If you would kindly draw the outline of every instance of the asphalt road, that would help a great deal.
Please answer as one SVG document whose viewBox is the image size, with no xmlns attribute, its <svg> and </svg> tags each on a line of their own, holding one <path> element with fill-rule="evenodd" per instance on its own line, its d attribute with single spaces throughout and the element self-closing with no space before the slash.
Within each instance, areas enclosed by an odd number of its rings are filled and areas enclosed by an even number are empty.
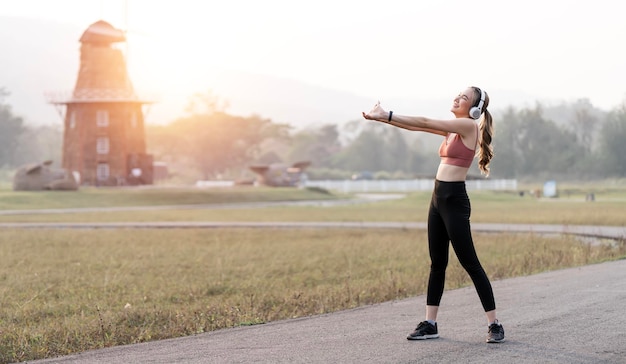
<svg viewBox="0 0 626 364">
<path fill-rule="evenodd" d="M 33 363 L 328 363 L 531 363 L 626 363 L 626 260 L 605 263 L 492 282 L 497 301 L 499 318 L 504 325 L 507 341 L 500 344 L 485 344 L 487 327 L 479 300 L 473 286 L 444 292 L 438 322 L 441 338 L 427 341 L 407 341 L 406 336 L 423 317 L 425 296 L 380 304 L 335 313 L 223 330 L 187 337 L 97 350 Z"/>
</svg>

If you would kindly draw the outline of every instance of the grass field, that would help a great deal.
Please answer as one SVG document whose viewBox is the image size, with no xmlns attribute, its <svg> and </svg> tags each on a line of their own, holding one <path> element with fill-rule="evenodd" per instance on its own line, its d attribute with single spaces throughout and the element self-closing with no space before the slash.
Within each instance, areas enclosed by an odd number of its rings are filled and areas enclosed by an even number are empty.
<svg viewBox="0 0 626 364">
<path fill-rule="evenodd" d="M 332 199 L 336 196 L 314 189 L 272 188 L 260 188 L 249 186 L 242 186 L 235 188 L 212 189 L 187 187 L 173 188 L 159 188 L 147 187 L 125 188 L 82 188 L 77 191 L 14 191 L 7 189 L 0 189 L 0 210 L 18 210 L 95 207 L 159 206 L 166 205 L 194 205 L 242 202 L 315 200 L 320 199 Z"/>
<path fill-rule="evenodd" d="M 306 229 L 240 229 L 77 230 L 0 230 L 0 255 L 4 259 L 0 271 L 0 363 L 39 359 L 91 349 L 194 334 L 233 326 L 258 324 L 275 320 L 317 314 L 423 294 L 429 265 L 425 232 L 420 230 Z M 329 207 L 310 206 L 222 210 L 169 210 L 41 215 L 18 215 L 0 216 L 0 221 L 126 221 L 180 221 L 193 220 L 228 221 L 424 221 L 430 193 L 417 193 L 401 200 Z M 625 242 L 610 241 L 589 245 L 570 237 L 547 237 L 530 234 L 475 234 L 476 247 L 487 272 L 493 280 L 626 257 Z M 626 207 L 621 200 L 626 193 L 596 194 L 596 202 L 586 202 L 579 196 L 549 200 L 519 197 L 514 193 L 472 193 L 473 221 L 623 225 Z M 101 206 L 170 205 L 261 200 L 333 199 L 338 197 L 312 191 L 287 191 L 291 197 L 282 197 L 279 189 L 229 191 L 170 191 L 132 192 L 109 190 L 86 191 L 69 203 L 65 193 L 25 194 L 0 193 L 0 204 L 5 209 L 34 209 L 40 197 L 45 208 Z M 447 289 L 470 285 L 467 275 L 453 256 L 447 276 Z"/>
<path fill-rule="evenodd" d="M 138 212 L 134 211 L 114 211 L 47 214 L 30 214 L 0 215 L 0 222 L 108 222 L 131 221 L 399 221 L 404 222 L 425 221 L 431 192 L 416 192 L 401 200 L 327 207 L 311 206 L 282 206 L 258 209 L 199 209 L 195 208 L 159 209 L 162 205 L 196 205 L 218 203 L 232 203 L 260 201 L 333 200 L 346 197 L 320 192 L 316 190 L 242 188 L 229 190 L 203 190 L 199 189 L 161 190 L 156 189 L 142 190 L 86 190 L 77 194 L 53 192 L 35 193 L 16 193 L 9 191 L 0 191 L 0 210 L 19 209 L 48 209 L 52 208 L 154 206 L 154 210 Z M 472 207 L 472 221 L 477 222 L 623 226 L 625 222 L 626 189 L 595 189 L 596 198 L 594 202 L 586 202 L 584 192 L 572 188 L 570 194 L 551 199 L 546 198 L 522 197 L 513 192 L 470 192 Z"/>
</svg>

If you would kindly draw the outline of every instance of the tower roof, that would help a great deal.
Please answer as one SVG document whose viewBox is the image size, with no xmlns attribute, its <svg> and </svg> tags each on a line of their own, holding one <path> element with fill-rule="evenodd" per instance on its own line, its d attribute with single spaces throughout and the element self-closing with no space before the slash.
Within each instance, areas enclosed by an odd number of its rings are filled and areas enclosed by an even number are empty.
<svg viewBox="0 0 626 364">
<path fill-rule="evenodd" d="M 101 43 L 108 44 L 118 42 L 122 42 L 126 41 L 126 39 L 123 31 L 115 28 L 107 22 L 102 20 L 99 20 L 88 27 L 83 34 L 80 39 L 80 43 Z"/>
<path fill-rule="evenodd" d="M 88 27 L 80 38 L 81 46 L 80 66 L 76 83 L 74 90 L 70 92 L 61 92 L 47 93 L 46 97 L 49 103 L 56 105 L 63 105 L 79 103 L 134 103 L 149 104 L 155 101 L 144 100 L 138 97 L 129 78 L 122 50 L 110 45 L 113 43 L 126 41 L 124 31 L 115 28 L 106 21 L 99 20 Z"/>
</svg>

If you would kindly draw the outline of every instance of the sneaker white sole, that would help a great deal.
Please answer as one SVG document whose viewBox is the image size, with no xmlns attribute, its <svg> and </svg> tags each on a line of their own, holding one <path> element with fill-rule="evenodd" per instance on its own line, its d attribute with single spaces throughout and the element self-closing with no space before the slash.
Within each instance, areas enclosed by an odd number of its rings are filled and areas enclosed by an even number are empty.
<svg viewBox="0 0 626 364">
<path fill-rule="evenodd" d="M 430 334 L 432 335 L 415 336 L 417 337 L 407 336 L 408 341 L 409 340 L 419 340 L 434 339 L 439 338 L 439 335 L 437 334 Z"/>
</svg>

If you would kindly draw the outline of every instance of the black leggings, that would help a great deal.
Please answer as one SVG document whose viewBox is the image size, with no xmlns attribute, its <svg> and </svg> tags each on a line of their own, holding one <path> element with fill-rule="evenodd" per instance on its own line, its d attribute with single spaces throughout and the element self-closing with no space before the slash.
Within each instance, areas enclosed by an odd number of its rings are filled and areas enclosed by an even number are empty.
<svg viewBox="0 0 626 364">
<path fill-rule="evenodd" d="M 480 263 L 475 250 L 471 234 L 470 223 L 471 205 L 466 189 L 465 182 L 445 182 L 436 180 L 428 215 L 428 240 L 431 265 L 427 294 L 427 305 L 439 306 L 444 289 L 445 277 L 449 254 L 450 241 L 461 265 L 466 270 L 473 282 L 479 296 L 485 312 L 495 310 L 495 302 L 492 288 L 489 279 Z"/>
</svg>

